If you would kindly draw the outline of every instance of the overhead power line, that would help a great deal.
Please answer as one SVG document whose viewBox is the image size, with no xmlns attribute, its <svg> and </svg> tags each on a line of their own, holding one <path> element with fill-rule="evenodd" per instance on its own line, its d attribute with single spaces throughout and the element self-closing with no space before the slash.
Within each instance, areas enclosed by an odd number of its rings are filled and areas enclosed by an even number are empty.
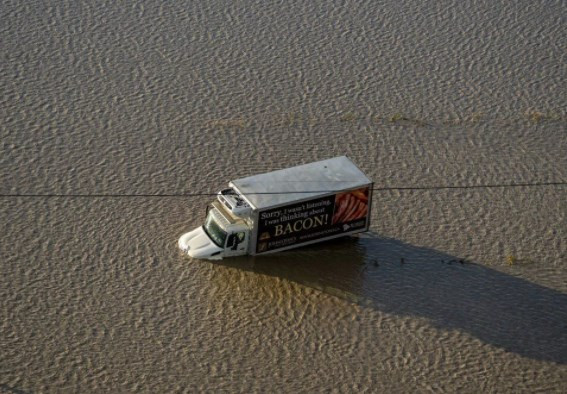
<svg viewBox="0 0 567 394">
<path fill-rule="evenodd" d="M 216 196 L 218 193 L 206 192 L 191 192 L 189 193 L 166 193 L 144 194 L 110 193 L 72 193 L 68 194 L 46 193 L 8 193 L 0 194 L 0 198 L 137 198 L 162 198 L 185 197 L 210 196 Z M 375 187 L 370 190 L 374 191 L 409 191 L 432 190 L 465 189 L 509 188 L 531 187 L 554 186 L 567 186 L 567 182 L 536 182 L 532 183 L 513 183 L 491 184 L 467 185 L 448 185 L 426 186 L 390 187 Z M 270 195 L 293 194 L 330 193 L 340 192 L 344 190 L 306 190 L 304 191 L 264 192 L 246 193 L 252 195 Z"/>
</svg>

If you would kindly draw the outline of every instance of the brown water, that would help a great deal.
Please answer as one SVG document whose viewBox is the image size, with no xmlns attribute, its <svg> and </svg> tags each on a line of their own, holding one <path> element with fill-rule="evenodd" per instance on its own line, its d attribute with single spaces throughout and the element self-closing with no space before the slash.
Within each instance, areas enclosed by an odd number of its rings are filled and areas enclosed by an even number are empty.
<svg viewBox="0 0 567 394">
<path fill-rule="evenodd" d="M 231 179 L 346 154 L 379 186 L 414 186 L 567 181 L 567 101 L 565 90 L 567 55 L 567 4 L 563 1 L 436 1 L 184 2 L 85 2 L 35 1 L 1 3 L 0 221 L 3 237 L 0 248 L 0 392 L 256 391 L 261 392 L 365 391 L 378 392 L 500 392 L 567 391 L 567 187 L 559 186 L 532 188 L 375 192 L 370 234 L 259 258 L 228 259 L 214 263 L 189 259 L 176 250 L 177 237 L 201 223 L 208 197 L 65 198 L 9 197 L 15 194 L 167 194 L 217 191 Z"/>
</svg>

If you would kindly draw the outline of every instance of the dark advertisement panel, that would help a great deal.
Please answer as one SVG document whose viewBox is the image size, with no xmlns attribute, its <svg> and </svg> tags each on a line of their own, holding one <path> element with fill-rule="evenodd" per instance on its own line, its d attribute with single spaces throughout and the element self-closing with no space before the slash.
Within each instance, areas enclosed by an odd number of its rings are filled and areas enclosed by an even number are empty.
<svg viewBox="0 0 567 394">
<path fill-rule="evenodd" d="M 369 209 L 369 188 L 365 187 L 356 190 L 352 190 L 325 197 L 315 199 L 285 206 L 266 210 L 259 213 L 258 235 L 256 253 L 261 253 L 308 242 L 318 239 L 334 236 L 366 228 Z"/>
</svg>

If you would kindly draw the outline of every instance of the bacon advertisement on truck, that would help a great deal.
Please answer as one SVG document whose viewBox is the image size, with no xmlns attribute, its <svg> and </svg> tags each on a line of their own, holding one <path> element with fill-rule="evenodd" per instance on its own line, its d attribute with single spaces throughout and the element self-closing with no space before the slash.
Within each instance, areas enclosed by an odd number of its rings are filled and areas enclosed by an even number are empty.
<svg viewBox="0 0 567 394">
<path fill-rule="evenodd" d="M 369 223 L 369 219 L 371 192 L 370 187 L 368 186 L 352 190 L 348 190 L 326 196 L 269 209 L 259 212 L 256 252 L 258 254 L 305 243 L 309 243 L 324 238 L 329 238 L 367 230 Z"/>
</svg>

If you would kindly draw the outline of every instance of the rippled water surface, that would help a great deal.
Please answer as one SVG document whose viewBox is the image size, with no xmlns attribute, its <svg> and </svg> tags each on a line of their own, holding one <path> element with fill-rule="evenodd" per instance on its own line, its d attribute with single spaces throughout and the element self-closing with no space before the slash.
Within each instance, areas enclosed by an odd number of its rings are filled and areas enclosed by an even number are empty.
<svg viewBox="0 0 567 394">
<path fill-rule="evenodd" d="M 201 223 L 209 197 L 16 197 L 23 194 L 165 194 L 215 192 L 231 179 L 346 154 L 380 187 L 549 182 L 567 181 L 567 69 L 567 4 L 563 1 L 288 1 L 129 2 L 37 1 L 1 3 L 0 114 L 0 224 L 4 238 L 0 244 L 0 392 L 170 392 L 174 391 L 307 392 L 335 390 L 345 392 L 479 392 L 567 391 L 567 190 L 566 186 L 375 192 L 369 234 L 262 257 L 227 259 L 215 263 L 187 259 L 176 248 L 177 237 Z"/>
</svg>

